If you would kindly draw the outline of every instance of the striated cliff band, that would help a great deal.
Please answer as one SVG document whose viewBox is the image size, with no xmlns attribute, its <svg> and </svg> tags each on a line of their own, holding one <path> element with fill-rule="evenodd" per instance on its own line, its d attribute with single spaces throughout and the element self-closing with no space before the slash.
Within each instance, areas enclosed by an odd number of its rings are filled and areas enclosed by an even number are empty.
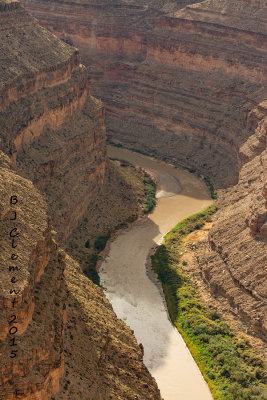
<svg viewBox="0 0 267 400">
<path fill-rule="evenodd" d="M 208 177 L 219 191 L 220 208 L 209 236 L 197 255 L 201 274 L 206 285 L 213 295 L 237 318 L 242 321 L 244 330 L 262 339 L 266 339 L 266 323 L 264 319 L 266 298 L 266 225 L 267 221 L 266 200 L 266 70 L 266 32 L 267 10 L 265 0 L 207 0 L 199 3 L 189 0 L 178 1 L 84 0 L 66 1 L 24 0 L 25 5 L 41 23 L 66 41 L 80 48 L 83 61 L 88 68 L 93 93 L 103 100 L 107 111 L 107 134 L 111 140 L 191 168 Z"/>
<path fill-rule="evenodd" d="M 87 73 L 80 61 L 78 50 L 64 43 L 40 26 L 34 18 L 16 1 L 0 1 L 0 123 L 1 137 L 0 168 L 0 240 L 1 244 L 0 299 L 0 398 L 4 400 L 22 399 L 29 400 L 60 398 L 79 399 L 84 398 L 101 399 L 105 398 L 122 399 L 160 399 L 159 389 L 143 363 L 143 351 L 138 345 L 132 331 L 117 318 L 101 289 L 97 287 L 84 276 L 78 263 L 60 248 L 84 220 L 90 209 L 105 192 L 103 185 L 107 177 L 116 182 L 116 171 L 108 166 L 106 158 L 104 115 L 102 103 L 90 95 Z"/>
</svg>

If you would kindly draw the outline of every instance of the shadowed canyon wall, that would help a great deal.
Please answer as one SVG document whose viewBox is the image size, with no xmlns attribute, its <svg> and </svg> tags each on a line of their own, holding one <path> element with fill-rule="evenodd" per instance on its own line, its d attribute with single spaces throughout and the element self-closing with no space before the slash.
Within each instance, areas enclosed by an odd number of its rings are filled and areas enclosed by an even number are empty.
<svg viewBox="0 0 267 400">
<path fill-rule="evenodd" d="M 266 93 L 266 30 L 267 12 L 265 0 L 208 0 L 195 4 L 191 1 L 171 1 L 83 0 L 70 1 L 24 0 L 25 4 L 43 25 L 80 49 L 83 61 L 87 65 L 94 94 L 103 99 L 107 112 L 107 134 L 112 141 L 159 156 L 175 163 L 180 163 L 193 168 L 210 179 L 217 188 L 229 188 L 219 191 L 220 209 L 207 242 L 201 248 L 198 258 L 202 276 L 213 295 L 226 303 L 231 313 L 241 320 L 248 332 L 263 339 L 266 335 L 266 323 L 264 319 L 266 295 L 266 224 L 267 220 L 266 201 Z"/>
<path fill-rule="evenodd" d="M 64 43 L 40 26 L 17 1 L 0 1 L 0 130 L 1 134 L 0 171 L 0 241 L 1 248 L 0 293 L 0 399 L 13 400 L 17 398 L 28 400 L 47 400 L 56 395 L 66 399 L 99 398 L 160 399 L 159 389 L 143 363 L 143 353 L 130 329 L 117 318 L 101 289 L 97 287 L 84 276 L 78 263 L 60 249 L 55 239 L 57 230 L 60 244 L 72 234 L 91 202 L 95 202 L 102 189 L 106 171 L 106 157 L 104 115 L 102 103 L 90 95 L 86 68 L 80 62 L 78 50 Z"/>
</svg>

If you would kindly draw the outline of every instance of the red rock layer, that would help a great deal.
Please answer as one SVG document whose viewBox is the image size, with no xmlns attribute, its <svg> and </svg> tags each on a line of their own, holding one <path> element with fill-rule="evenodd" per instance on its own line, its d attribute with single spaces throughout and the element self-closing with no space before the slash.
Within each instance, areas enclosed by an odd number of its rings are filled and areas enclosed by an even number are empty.
<svg viewBox="0 0 267 400">
<path fill-rule="evenodd" d="M 115 393 L 117 399 L 124 397 L 160 400 L 160 394 L 155 382 L 143 364 L 141 351 L 131 331 L 123 322 L 118 320 L 100 288 L 89 282 L 73 259 L 66 264 L 75 264 L 75 271 L 69 278 L 64 275 L 66 255 L 58 247 L 53 237 L 56 233 L 50 229 L 55 226 L 61 240 L 67 238 L 78 224 L 92 201 L 96 202 L 97 194 L 101 190 L 105 175 L 106 157 L 104 115 L 102 103 L 90 95 L 87 73 L 85 67 L 81 65 L 77 49 L 59 41 L 55 36 L 44 29 L 15 1 L 0 1 L 0 109 L 1 147 L 10 157 L 12 166 L 15 171 L 10 168 L 8 157 L 0 151 L 0 249 L 0 398 L 4 400 L 48 400 L 58 392 L 64 396 L 70 379 L 74 381 L 68 393 L 70 399 L 81 399 L 80 395 L 74 397 L 73 388 L 78 392 L 82 378 L 87 384 L 83 386 L 82 397 L 95 399 L 101 393 Z M 64 382 L 64 388 L 59 384 L 64 372 L 64 347 L 67 355 L 64 330 L 67 318 L 66 309 L 67 293 L 70 303 L 68 310 L 72 319 L 78 320 L 83 332 L 71 347 L 75 369 Z M 90 355 L 81 366 L 81 339 L 83 344 L 82 351 Z M 88 296 L 95 307 L 85 312 L 83 307 L 88 301 Z M 87 369 L 93 370 L 97 377 L 92 382 Z M 102 339 L 107 334 L 109 347 Z M 108 325 L 112 328 L 109 335 L 105 329 Z M 82 282 L 83 292 L 79 291 Z M 78 334 L 74 328 L 73 336 Z M 38 189 L 45 195 L 44 199 Z"/>
</svg>

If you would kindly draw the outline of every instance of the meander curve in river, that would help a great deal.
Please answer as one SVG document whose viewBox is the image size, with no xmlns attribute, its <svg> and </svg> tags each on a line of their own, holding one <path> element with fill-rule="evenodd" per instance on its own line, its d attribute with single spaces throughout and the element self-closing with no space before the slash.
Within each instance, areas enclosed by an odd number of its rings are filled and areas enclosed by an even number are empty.
<svg viewBox="0 0 267 400">
<path fill-rule="evenodd" d="M 156 243 L 160 243 L 164 235 L 170 230 L 182 219 L 211 204 L 210 196 L 206 187 L 202 181 L 190 173 L 144 156 L 121 148 L 108 147 L 108 156 L 125 160 L 151 171 L 158 181 L 157 204 L 154 210 L 147 219 L 133 225 L 118 236 L 111 244 L 109 253 L 103 262 L 99 271 L 101 284 L 117 315 L 127 323 L 133 330 L 138 342 L 143 344 L 144 350 L 144 363 L 155 378 L 164 400 L 208 400 L 212 399 L 209 389 L 182 338 L 170 322 L 164 300 L 159 289 L 148 277 L 145 266 L 149 251 Z"/>
</svg>

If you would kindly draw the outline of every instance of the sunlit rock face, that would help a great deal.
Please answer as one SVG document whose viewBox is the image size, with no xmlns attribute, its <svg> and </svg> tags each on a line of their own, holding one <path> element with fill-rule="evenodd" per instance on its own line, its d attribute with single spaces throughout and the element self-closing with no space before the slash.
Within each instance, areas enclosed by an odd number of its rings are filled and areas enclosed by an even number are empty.
<svg viewBox="0 0 267 400">
<path fill-rule="evenodd" d="M 221 192 L 220 201 L 221 206 L 214 224 L 210 232 L 208 241 L 202 244 L 198 252 L 198 256 L 200 271 L 212 294 L 217 300 L 230 306 L 231 313 L 242 321 L 247 332 L 266 341 L 267 326 L 266 315 L 266 296 L 267 234 L 266 236 L 267 216 L 266 189 L 267 175 L 267 111 L 266 102 L 262 102 L 250 112 L 247 121 L 248 129 L 253 129 L 253 133 L 240 149 L 240 158 L 242 165 L 240 169 L 238 184 Z"/>
</svg>

